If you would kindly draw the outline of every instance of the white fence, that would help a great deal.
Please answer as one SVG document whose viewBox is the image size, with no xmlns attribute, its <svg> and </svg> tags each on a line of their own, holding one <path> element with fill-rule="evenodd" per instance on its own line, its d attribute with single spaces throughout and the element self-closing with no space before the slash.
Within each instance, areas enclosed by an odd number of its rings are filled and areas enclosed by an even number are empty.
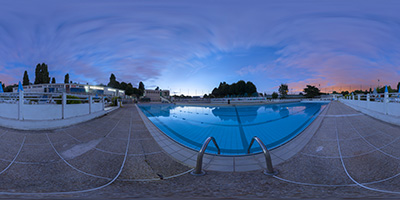
<svg viewBox="0 0 400 200">
<path fill-rule="evenodd" d="M 27 120 L 49 120 L 66 119 L 104 111 L 105 104 L 104 97 L 96 97 L 85 95 L 74 95 L 74 97 L 70 96 L 65 93 L 28 93 L 20 92 L 18 93 L 0 93 L 0 117 L 8 119 Z"/>
<path fill-rule="evenodd" d="M 340 99 L 340 101 L 348 105 L 353 107 L 357 107 L 363 109 L 368 109 L 366 110 L 377 112 L 381 114 L 396 116 L 400 116 L 400 93 L 381 93 L 379 94 L 361 94 L 348 96 L 344 98 Z"/>
</svg>

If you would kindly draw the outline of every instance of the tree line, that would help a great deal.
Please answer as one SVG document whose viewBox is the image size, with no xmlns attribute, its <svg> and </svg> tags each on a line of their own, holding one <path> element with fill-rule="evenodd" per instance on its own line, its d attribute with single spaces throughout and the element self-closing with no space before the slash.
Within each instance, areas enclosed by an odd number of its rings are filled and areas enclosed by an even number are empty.
<svg viewBox="0 0 400 200">
<path fill-rule="evenodd" d="M 213 97 L 229 97 L 227 96 L 234 97 L 241 97 L 258 96 L 257 90 L 255 85 L 251 82 L 250 81 L 246 82 L 242 80 L 241 80 L 236 83 L 230 84 L 225 83 L 227 82 L 221 82 L 218 87 L 219 88 L 214 88 L 210 96 Z"/>
<path fill-rule="evenodd" d="M 131 83 L 121 82 L 121 83 L 117 81 L 115 75 L 112 73 L 110 77 L 110 80 L 108 84 L 106 85 L 109 87 L 125 90 L 125 94 L 128 95 L 134 95 L 138 98 L 141 96 L 143 96 L 145 88 L 143 83 L 141 81 L 138 88 L 134 87 L 133 86 Z"/>
</svg>

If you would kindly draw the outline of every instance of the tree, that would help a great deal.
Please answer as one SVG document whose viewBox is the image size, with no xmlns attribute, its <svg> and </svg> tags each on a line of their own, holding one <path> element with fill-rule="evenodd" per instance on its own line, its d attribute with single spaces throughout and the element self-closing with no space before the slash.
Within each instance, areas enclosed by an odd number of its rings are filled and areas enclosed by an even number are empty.
<svg viewBox="0 0 400 200">
<path fill-rule="evenodd" d="M 139 84 L 138 90 L 139 89 L 140 92 L 141 90 L 140 96 L 142 96 L 144 94 L 145 88 L 144 84 L 141 82 Z"/>
<path fill-rule="evenodd" d="M 399 92 L 400 86 L 400 82 L 398 82 L 397 87 L 397 92 Z"/>
<path fill-rule="evenodd" d="M 25 71 L 23 77 L 23 85 L 29 85 L 29 79 L 27 71 Z"/>
<path fill-rule="evenodd" d="M 64 84 L 65 82 L 66 84 L 70 82 L 69 79 L 69 75 L 68 72 L 65 76 L 64 80 Z"/>
<path fill-rule="evenodd" d="M 278 93 L 274 92 L 272 94 L 272 98 L 275 99 L 279 98 L 278 97 Z"/>
<path fill-rule="evenodd" d="M 5 87 L 3 87 L 3 91 L 6 92 L 13 92 L 13 88 L 16 87 L 18 87 L 18 84 L 12 84 L 14 85 L 9 85 Z M 3 86 L 5 86 L 4 83 Z"/>
<path fill-rule="evenodd" d="M 245 81 L 241 80 L 236 83 L 233 83 L 230 85 L 225 82 L 220 82 L 218 88 L 214 88 L 210 96 L 221 97 L 225 97 L 229 95 L 232 96 L 258 96 L 257 90 L 255 86 L 252 82 L 248 81 L 247 84 Z"/>
<path fill-rule="evenodd" d="M 249 80 L 246 84 L 246 88 L 245 93 L 249 94 L 247 95 L 252 95 L 253 97 L 254 93 L 257 93 L 257 89 L 255 85 L 250 81 Z"/>
<path fill-rule="evenodd" d="M 116 88 L 120 88 L 120 84 L 117 80 L 116 82 L 116 78 L 114 74 L 112 73 L 110 77 L 110 82 L 106 85 L 109 87 Z"/>
<path fill-rule="evenodd" d="M 320 90 L 316 87 L 315 86 L 307 85 L 305 89 L 304 87 L 304 90 L 303 90 L 306 95 L 307 98 L 312 98 L 319 95 L 320 94 Z"/>
<path fill-rule="evenodd" d="M 285 98 L 286 94 L 287 96 L 288 90 L 288 85 L 286 84 L 281 84 L 278 91 L 279 91 L 279 95 L 280 94 L 282 98 Z"/>
<path fill-rule="evenodd" d="M 47 64 L 43 63 L 41 64 L 37 64 L 35 71 L 35 80 L 34 84 L 43 84 L 50 83 L 50 79 L 49 75 L 48 68 Z"/>
<path fill-rule="evenodd" d="M 159 89 L 158 85 L 155 89 L 155 90 L 159 90 Z"/>
<path fill-rule="evenodd" d="M 52 84 L 56 83 L 55 77 L 53 77 L 51 82 Z"/>
<path fill-rule="evenodd" d="M 133 90 L 137 88 L 133 88 L 133 87 L 131 83 L 128 83 L 126 89 L 125 90 L 125 94 L 128 95 L 134 95 L 135 94 L 135 90 Z M 122 83 L 121 84 L 122 86 Z"/>
<path fill-rule="evenodd" d="M 120 88 L 118 89 L 123 89 L 123 90 L 127 89 L 128 85 L 126 82 L 121 82 L 120 84 Z"/>
</svg>

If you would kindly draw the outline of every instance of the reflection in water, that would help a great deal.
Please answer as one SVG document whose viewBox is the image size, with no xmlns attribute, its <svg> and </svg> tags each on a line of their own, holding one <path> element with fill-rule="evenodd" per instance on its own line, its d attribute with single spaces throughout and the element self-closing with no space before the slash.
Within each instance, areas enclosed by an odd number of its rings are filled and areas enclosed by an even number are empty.
<svg viewBox="0 0 400 200">
<path fill-rule="evenodd" d="M 228 120 L 237 121 L 237 116 L 233 108 L 231 107 L 226 107 L 223 106 L 219 107 L 215 107 L 212 111 L 213 115 L 219 118 L 224 121 L 230 121 Z"/>
<path fill-rule="evenodd" d="M 289 115 L 289 112 L 288 107 L 281 107 L 281 110 L 280 108 L 279 113 L 281 117 L 285 117 Z"/>
<path fill-rule="evenodd" d="M 141 108 L 146 110 L 149 113 L 154 116 L 158 116 L 169 117 L 170 115 L 170 110 L 174 109 L 174 107 L 173 105 L 155 104 L 153 105 L 140 106 Z"/>
<path fill-rule="evenodd" d="M 244 109 L 245 108 L 229 107 L 217 107 L 212 110 L 213 115 L 219 118 L 223 121 L 227 121 L 230 120 L 234 121 L 238 121 L 238 113 L 240 118 L 241 123 L 246 123 L 253 122 L 256 118 L 258 113 L 258 109 L 261 107 L 255 106 L 251 106 Z"/>
<path fill-rule="evenodd" d="M 272 110 L 275 112 L 279 111 L 280 106 L 274 105 L 272 105 Z"/>
</svg>

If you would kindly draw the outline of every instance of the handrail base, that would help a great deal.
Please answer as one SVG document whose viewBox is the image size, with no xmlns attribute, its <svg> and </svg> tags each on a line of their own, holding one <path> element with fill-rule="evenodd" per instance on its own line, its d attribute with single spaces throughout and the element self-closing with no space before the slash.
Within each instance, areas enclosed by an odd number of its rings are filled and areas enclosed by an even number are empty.
<svg viewBox="0 0 400 200">
<path fill-rule="evenodd" d="M 203 170 L 200 171 L 202 172 L 198 174 L 194 172 L 196 171 L 195 170 L 192 170 L 190 173 L 191 175 L 196 176 L 203 176 L 207 173 Z"/>
<path fill-rule="evenodd" d="M 269 170 L 264 170 L 263 173 L 264 174 L 268 176 L 272 176 L 280 174 L 279 173 L 279 171 L 277 170 L 275 170 L 271 173 L 267 171 Z"/>
</svg>

